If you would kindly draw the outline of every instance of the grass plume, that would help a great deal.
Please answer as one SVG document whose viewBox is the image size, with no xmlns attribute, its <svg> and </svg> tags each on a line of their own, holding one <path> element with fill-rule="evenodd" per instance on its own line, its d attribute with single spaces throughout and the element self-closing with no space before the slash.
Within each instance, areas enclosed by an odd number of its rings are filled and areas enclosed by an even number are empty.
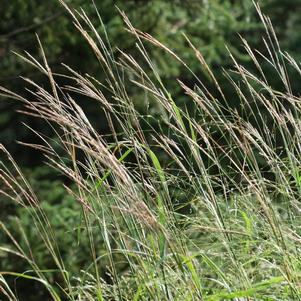
<svg viewBox="0 0 301 301">
<path fill-rule="evenodd" d="M 288 69 L 292 68 L 300 74 L 299 64 L 280 48 L 270 20 L 256 7 L 266 30 L 265 49 L 260 52 L 255 50 L 242 38 L 243 45 L 258 72 L 254 74 L 241 65 L 229 51 L 234 69 L 224 73 L 242 106 L 231 107 L 216 77 L 195 45 L 186 39 L 214 85 L 212 92 L 181 57 L 152 36 L 135 28 L 121 11 L 128 32 L 135 37 L 140 54 L 139 60 L 120 50 L 115 58 L 105 27 L 102 38 L 84 11 L 74 11 L 61 1 L 71 16 L 75 26 L 94 52 L 96 61 L 106 76 L 105 82 L 100 82 L 91 75 L 83 75 L 66 65 L 66 74 L 53 74 L 47 62 L 47 55 L 38 39 L 43 61 L 39 62 L 28 53 L 21 57 L 47 76 L 51 89 L 46 89 L 29 79 L 24 79 L 31 87 L 29 100 L 1 87 L 1 92 L 24 103 L 23 113 L 48 121 L 56 136 L 56 144 L 37 133 L 42 145 L 31 145 L 44 153 L 48 163 L 73 183 L 65 187 L 66 191 L 80 205 L 84 228 L 80 234 L 88 236 L 90 253 L 86 255 L 91 263 L 76 275 L 68 273 L 60 250 L 60 243 L 34 192 L 11 156 L 2 148 L 13 170 L 8 169 L 1 163 L 2 193 L 30 211 L 33 225 L 37 230 L 53 264 L 47 271 L 38 265 L 37 254 L 30 253 L 30 244 L 25 251 L 1 223 L 1 229 L 11 240 L 14 249 L 1 248 L 1 252 L 13 252 L 28 262 L 32 270 L 28 273 L 1 271 L 0 286 L 9 300 L 18 300 L 5 279 L 9 276 L 25 277 L 30 281 L 40 281 L 47 289 L 53 300 L 280 300 L 300 300 L 300 222 L 301 162 L 299 156 L 301 150 L 300 99 L 291 89 Z M 195 80 L 194 87 L 178 79 L 178 83 L 193 111 L 178 105 L 176 98 L 163 81 L 156 65 L 146 50 L 145 43 L 158 47 L 182 64 Z M 77 100 L 80 95 L 94 100 L 107 118 L 99 121 L 108 125 L 111 131 L 109 137 L 96 131 Z M 129 86 L 141 90 L 160 112 L 161 118 L 156 124 L 133 99 Z M 283 84 L 278 90 L 271 86 L 260 62 L 267 62 Z M 51 270 L 61 275 L 59 284 L 51 282 Z M 72 83 L 61 87 L 58 80 L 62 75 Z"/>
</svg>

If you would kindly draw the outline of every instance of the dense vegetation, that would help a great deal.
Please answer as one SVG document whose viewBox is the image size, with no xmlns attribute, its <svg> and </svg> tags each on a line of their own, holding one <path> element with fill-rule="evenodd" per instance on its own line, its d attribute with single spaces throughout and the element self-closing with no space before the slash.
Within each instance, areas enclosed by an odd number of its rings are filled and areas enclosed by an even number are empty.
<svg viewBox="0 0 301 301">
<path fill-rule="evenodd" d="M 269 0 L 260 3 L 263 10 L 272 17 L 275 30 L 256 4 L 249 1 L 189 1 L 184 3 L 171 1 L 104 1 L 100 3 L 80 0 L 61 2 L 24 1 L 5 2 L 0 38 L 1 72 L 1 147 L 0 260 L 0 299 L 16 300 L 300 300 L 300 191 L 300 103 L 298 85 L 300 70 L 296 48 L 300 40 L 298 29 L 300 18 L 296 9 L 298 3 Z"/>
</svg>

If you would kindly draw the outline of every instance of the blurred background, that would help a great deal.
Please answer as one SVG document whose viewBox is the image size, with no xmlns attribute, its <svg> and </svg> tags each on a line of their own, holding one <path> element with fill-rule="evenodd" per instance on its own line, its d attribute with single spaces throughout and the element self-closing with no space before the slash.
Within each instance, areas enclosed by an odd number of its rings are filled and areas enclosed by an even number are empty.
<svg viewBox="0 0 301 301">
<path fill-rule="evenodd" d="M 231 69 L 231 62 L 226 47 L 244 64 L 255 71 L 244 49 L 239 34 L 247 39 L 252 47 L 259 50 L 263 48 L 262 36 L 264 29 L 251 0 L 177 0 L 132 1 L 94 0 L 109 36 L 113 51 L 118 59 L 118 48 L 138 58 L 135 40 L 125 29 L 125 25 L 117 9 L 124 11 L 135 27 L 152 35 L 180 55 L 208 88 L 213 84 L 191 50 L 183 34 L 187 35 L 202 54 L 216 75 L 227 97 L 230 106 L 239 106 L 239 101 L 221 71 Z M 101 82 L 104 78 L 102 70 L 97 63 L 91 50 L 73 25 L 70 17 L 57 0 L 0 0 L 0 85 L 24 96 L 30 101 L 30 93 L 21 77 L 29 78 L 47 87 L 47 78 L 19 58 L 15 53 L 23 54 L 27 52 L 41 62 L 41 56 L 36 37 L 38 35 L 44 47 L 52 72 L 59 73 L 63 71 L 62 62 L 83 74 L 87 72 Z M 0 141 L 11 153 L 30 181 L 36 193 L 43 202 L 45 211 L 53 218 L 52 222 L 58 235 L 66 245 L 62 247 L 62 256 L 68 256 L 74 272 L 88 264 L 86 256 L 88 250 L 83 247 L 82 254 L 73 253 L 72 244 L 76 243 L 71 236 L 65 236 L 65 232 L 81 223 L 77 206 L 62 188 L 60 176 L 44 163 L 45 159 L 40 153 L 16 142 L 37 143 L 37 136 L 29 129 L 32 128 L 51 139 L 52 133 L 43 121 L 29 117 L 17 111 L 22 109 L 22 104 L 0 95 Z M 283 50 L 287 51 L 299 62 L 301 57 L 301 0 L 259 0 L 263 12 L 270 17 Z M 193 87 L 193 80 L 180 63 L 175 60 L 170 60 L 164 52 L 148 44 L 147 50 L 156 65 L 167 88 L 172 91 L 180 106 L 186 100 L 176 81 L 178 79 Z M 0 218 L 17 237 L 22 235 L 21 227 L 27 229 L 30 234 L 28 238 L 32 248 L 40 248 L 37 235 L 31 228 L 30 215 L 24 209 L 16 207 L 10 200 L 0 197 Z M 102 134 L 110 134 L 109 128 L 96 104 L 86 99 L 80 99 L 77 95 L 77 100 L 82 106 L 96 129 Z M 65 0 L 69 5 L 77 9 L 83 8 L 101 34 L 103 31 L 92 1 L 88 0 Z M 0 270 L 24 270 L 24 262 L 13 255 L 0 254 Z M 32 288 L 28 289 L 22 280 L 14 284 L 28 298 L 20 300 L 38 300 L 37 295 L 31 296 Z M 140 90 L 135 88 L 129 93 L 138 106 L 144 96 Z M 155 118 L 159 113 L 154 104 L 149 103 L 149 111 Z M 40 250 L 42 265 L 48 266 L 47 256 Z M 298 94 L 299 82 L 291 82 L 293 91 Z M 277 79 L 270 78 L 271 85 L 279 86 Z M 43 298 L 43 289 L 37 291 Z M 5 238 L 0 235 L 0 240 Z"/>
</svg>

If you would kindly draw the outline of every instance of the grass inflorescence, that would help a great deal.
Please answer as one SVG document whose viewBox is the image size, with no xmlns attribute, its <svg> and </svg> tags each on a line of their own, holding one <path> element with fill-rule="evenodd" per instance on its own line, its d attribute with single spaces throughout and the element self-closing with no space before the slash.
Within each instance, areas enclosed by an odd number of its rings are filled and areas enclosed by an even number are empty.
<svg viewBox="0 0 301 301">
<path fill-rule="evenodd" d="M 22 58 L 48 77 L 49 90 L 26 78 L 26 84 L 30 86 L 30 100 L 1 87 L 2 94 L 21 100 L 24 105 L 23 113 L 45 120 L 53 129 L 57 139 L 48 139 L 36 132 L 42 143 L 29 145 L 44 152 L 48 164 L 68 178 L 65 190 L 77 204 L 81 222 L 77 229 L 70 229 L 76 236 L 78 250 L 84 240 L 88 250 L 82 271 L 69 270 L 68 258 L 61 253 L 59 240 L 43 206 L 12 157 L 2 148 L 9 162 L 10 170 L 2 164 L 1 177 L 5 187 L 1 192 L 27 211 L 43 248 L 51 259 L 48 266 L 39 266 L 39 254 L 33 253 L 25 231 L 22 235 L 23 242 L 16 240 L 5 224 L 1 223 L 1 229 L 11 242 L 10 247 L 1 246 L 1 252 L 11 253 L 27 261 L 30 271 L 0 271 L 0 287 L 9 300 L 18 300 L 15 291 L 7 282 L 10 277 L 26 278 L 28 283 L 38 281 L 54 300 L 301 300 L 300 246 L 301 240 L 300 224 L 301 160 L 300 98 L 291 89 L 288 68 L 301 73 L 299 65 L 291 56 L 281 50 L 269 19 L 256 7 L 266 29 L 265 50 L 255 52 L 242 37 L 246 52 L 255 65 L 256 72 L 249 71 L 229 52 L 233 62 L 233 70 L 224 71 L 240 105 L 230 106 L 217 78 L 198 49 L 185 37 L 211 82 L 210 90 L 180 56 L 151 36 L 134 28 L 124 13 L 120 11 L 129 33 L 135 37 L 140 54 L 139 59 L 120 50 L 116 56 L 104 27 L 101 36 L 83 11 L 74 11 L 61 1 L 71 16 L 75 26 L 94 52 L 96 60 L 107 80 L 100 82 L 91 75 L 83 75 L 66 65 L 66 74 L 54 74 L 49 65 L 41 43 L 42 63 L 27 53 Z M 177 104 L 177 99 L 162 80 L 157 66 L 146 50 L 145 44 L 158 47 L 182 64 L 195 80 L 193 86 L 178 79 L 178 84 L 186 101 L 185 106 Z M 108 125 L 112 134 L 104 135 L 96 131 L 76 99 L 83 96 L 94 100 L 105 119 L 98 121 Z M 269 82 L 269 76 L 264 70 L 263 63 L 268 64 L 283 85 L 276 90 Z M 140 103 L 133 99 L 129 87 L 142 91 L 143 98 Z M 150 103 L 159 112 L 160 118 L 154 118 L 148 108 Z M 58 79 L 67 77 L 70 84 L 61 86 Z"/>
</svg>

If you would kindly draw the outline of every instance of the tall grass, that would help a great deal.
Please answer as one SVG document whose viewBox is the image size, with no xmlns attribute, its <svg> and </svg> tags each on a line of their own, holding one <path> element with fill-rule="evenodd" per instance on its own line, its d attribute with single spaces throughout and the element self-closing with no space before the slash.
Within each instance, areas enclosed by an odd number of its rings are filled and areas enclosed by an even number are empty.
<svg viewBox="0 0 301 301">
<path fill-rule="evenodd" d="M 11 277 L 21 277 L 42 283 L 49 292 L 52 300 L 279 300 L 300 300 L 300 222 L 301 162 L 299 156 L 301 151 L 300 100 L 291 90 L 288 69 L 293 69 L 300 75 L 300 65 L 286 53 L 281 50 L 269 19 L 256 7 L 266 29 L 265 48 L 261 52 L 253 50 L 242 37 L 243 45 L 258 71 L 253 75 L 229 53 L 233 61 L 233 70 L 225 72 L 240 103 L 239 107 L 231 107 L 215 76 L 198 50 L 187 38 L 189 44 L 215 88 L 211 92 L 191 70 L 187 62 L 153 37 L 134 28 L 125 14 L 121 12 L 128 30 L 136 39 L 140 57 L 136 58 L 120 50 L 116 59 L 105 28 L 100 36 L 84 11 L 74 11 L 61 1 L 72 17 L 75 25 L 95 54 L 95 58 L 107 79 L 102 83 L 90 75 L 83 75 L 66 65 L 66 74 L 54 74 L 49 67 L 41 42 L 42 63 L 27 53 L 22 58 L 48 77 L 51 89 L 47 90 L 29 79 L 24 79 L 31 87 L 31 97 L 27 99 L 3 88 L 2 93 L 25 103 L 23 113 L 46 120 L 57 136 L 55 143 L 36 132 L 42 143 L 30 146 L 42 150 L 50 165 L 75 183 L 64 188 L 81 206 L 84 226 L 77 235 L 88 237 L 90 252 L 87 256 L 90 266 L 72 275 L 66 268 L 68 259 L 62 260 L 59 241 L 36 196 L 12 157 L 2 148 L 14 170 L 9 170 L 2 163 L 1 178 L 6 187 L 2 193 L 30 211 L 33 226 L 38 232 L 54 265 L 50 267 L 40 267 L 28 244 L 25 250 L 2 223 L 1 228 L 11 240 L 14 249 L 1 247 L 2 252 L 12 252 L 29 263 L 33 271 L 15 272 L 2 270 L 0 280 L 3 294 L 10 300 L 17 300 L 14 290 L 6 282 Z M 177 80 L 187 100 L 187 107 L 179 106 L 176 99 L 160 77 L 160 70 L 146 50 L 145 45 L 150 43 L 168 53 L 171 59 L 179 61 L 196 80 L 193 87 Z M 77 94 L 95 100 L 107 118 L 100 123 L 107 123 L 112 131 L 109 137 L 97 132 L 76 100 Z M 272 87 L 262 67 L 265 62 L 283 84 L 277 89 Z M 132 86 L 144 92 L 144 98 L 138 105 L 130 93 Z M 153 103 L 162 116 L 156 121 L 147 110 L 147 102 Z M 58 79 L 66 76 L 71 84 L 67 86 L 59 86 Z M 53 272 L 61 275 L 59 284 L 51 280 Z"/>
</svg>

